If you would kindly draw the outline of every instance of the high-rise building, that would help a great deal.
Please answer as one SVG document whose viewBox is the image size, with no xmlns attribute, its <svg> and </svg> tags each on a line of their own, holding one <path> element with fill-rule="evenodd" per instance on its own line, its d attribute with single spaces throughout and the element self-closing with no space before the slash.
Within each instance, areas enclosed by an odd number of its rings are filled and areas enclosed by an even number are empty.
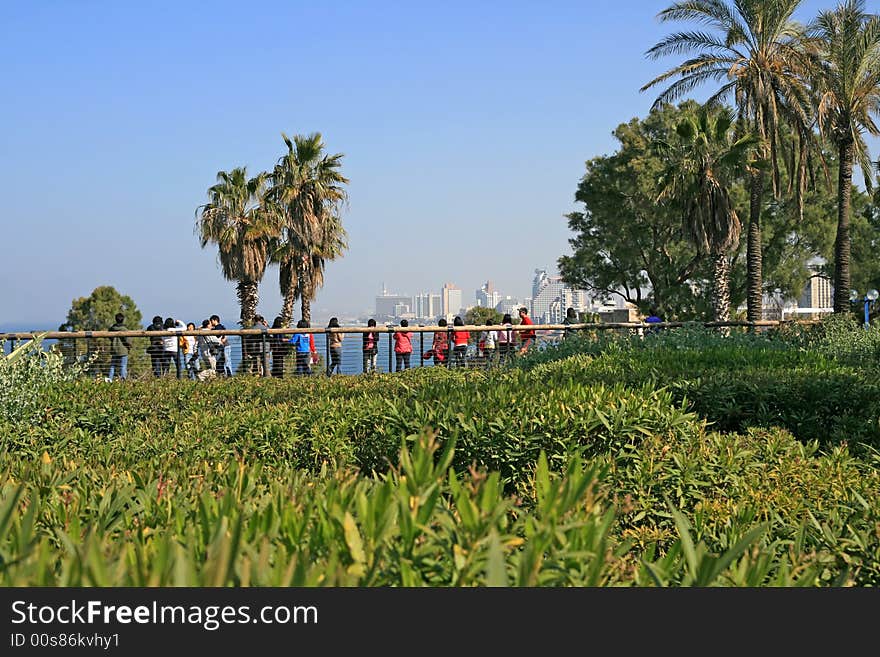
<svg viewBox="0 0 880 657">
<path fill-rule="evenodd" d="M 572 307 L 578 313 L 589 313 L 596 312 L 604 306 L 596 297 L 585 290 L 573 289 L 564 283 L 562 277 L 557 275 L 553 276 L 549 275 L 546 270 L 536 269 L 533 281 L 533 296 L 531 300 L 530 310 L 533 321 L 540 323 L 560 323 L 564 318 L 568 307 Z"/>
<path fill-rule="evenodd" d="M 452 283 L 445 283 L 441 292 L 442 302 L 442 314 L 449 322 L 461 311 L 462 305 L 462 290 Z"/>
<path fill-rule="evenodd" d="M 420 319 L 434 320 L 439 317 L 441 310 L 441 295 L 427 292 L 423 292 L 413 297 L 412 310 L 416 317 Z"/>
<path fill-rule="evenodd" d="M 533 284 L 533 292 L 531 306 L 531 316 L 534 321 L 540 323 L 546 322 L 551 303 L 557 299 L 562 297 L 563 289 L 566 287 L 561 276 L 549 276 L 545 270 L 536 269 Z"/>
<path fill-rule="evenodd" d="M 826 275 L 819 272 L 817 267 L 810 267 L 813 271 L 805 286 L 798 303 L 798 308 L 801 309 L 800 315 L 808 314 L 803 311 L 809 309 L 813 311 L 810 315 L 814 318 L 818 317 L 833 310 L 833 289 L 831 279 Z"/>
<path fill-rule="evenodd" d="M 496 290 L 492 281 L 487 281 L 480 289 L 476 290 L 475 295 L 477 303 L 477 306 L 488 308 L 495 308 L 500 300 L 501 298 L 500 293 Z"/>
</svg>

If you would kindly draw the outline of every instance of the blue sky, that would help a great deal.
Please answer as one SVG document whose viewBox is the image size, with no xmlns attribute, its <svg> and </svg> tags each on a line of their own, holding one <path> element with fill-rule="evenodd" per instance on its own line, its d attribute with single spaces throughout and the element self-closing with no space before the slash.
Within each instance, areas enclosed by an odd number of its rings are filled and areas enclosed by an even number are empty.
<svg viewBox="0 0 880 657">
<path fill-rule="evenodd" d="M 473 291 L 490 278 L 505 295 L 527 296 L 535 267 L 554 269 L 557 258 L 569 250 L 565 213 L 577 208 L 572 199 L 586 159 L 615 150 L 611 132 L 619 123 L 646 114 L 654 97 L 638 88 L 674 61 L 646 61 L 644 51 L 677 26 L 659 24 L 655 16 L 669 2 L 448 2 L 443 4 L 374 2 L 142 3 L 46 0 L 4 4 L 0 36 L 0 70 L 5 100 L 0 106 L 0 176 L 4 201 L 0 214 L 0 324 L 32 323 L 34 328 L 53 327 L 62 322 L 72 300 L 106 283 L 135 299 L 145 318 L 158 314 L 196 321 L 216 311 L 232 326 L 238 315 L 233 286 L 222 279 L 213 250 L 201 250 L 193 232 L 194 213 L 219 171 L 245 165 L 252 173 L 270 168 L 283 152 L 282 134 L 322 132 L 330 152 L 342 152 L 351 198 L 343 217 L 351 245 L 344 259 L 327 264 L 326 283 L 314 303 L 315 315 L 355 315 L 371 308 L 383 282 L 395 293 L 437 292 L 446 280 L 463 288 L 465 302 L 473 304 Z M 271 319 L 280 308 L 276 269 L 270 268 L 261 287 L 260 311 Z M 806 0 L 798 17 L 806 21 L 832 1 Z"/>
</svg>

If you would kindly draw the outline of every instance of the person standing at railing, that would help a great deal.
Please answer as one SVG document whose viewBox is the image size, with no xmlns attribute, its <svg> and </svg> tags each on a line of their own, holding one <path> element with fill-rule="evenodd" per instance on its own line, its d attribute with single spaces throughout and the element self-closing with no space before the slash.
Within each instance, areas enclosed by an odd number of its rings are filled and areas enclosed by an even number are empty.
<svg viewBox="0 0 880 657">
<path fill-rule="evenodd" d="M 410 368 L 410 362 L 412 351 L 412 347 L 411 336 L 409 332 L 401 332 L 395 331 L 393 335 L 394 343 L 394 347 L 396 362 L 395 371 L 398 372 Z M 408 327 L 408 320 L 402 319 L 399 327 L 404 328 Z"/>
<path fill-rule="evenodd" d="M 433 360 L 434 366 L 441 366 L 446 364 L 449 346 L 447 323 L 446 318 L 442 318 L 438 321 L 438 325 L 442 330 L 434 331 L 432 341 L 432 347 L 430 351 L 430 356 Z"/>
<path fill-rule="evenodd" d="M 163 341 L 161 337 L 150 337 L 147 352 L 151 360 L 151 366 L 153 374 L 157 378 L 162 376 Z M 152 322 L 146 329 L 146 331 L 160 331 L 164 330 L 162 317 L 157 315 L 153 317 Z"/>
<path fill-rule="evenodd" d="M 181 378 L 181 371 L 179 357 L 179 351 L 178 336 L 173 335 L 161 337 L 163 347 L 161 364 L 162 374 L 163 376 L 169 373 L 172 362 L 174 362 L 177 368 L 177 378 Z M 168 331 L 176 331 L 186 328 L 181 324 L 179 329 L 176 320 L 171 317 L 167 317 L 163 325 L 163 330 Z"/>
<path fill-rule="evenodd" d="M 342 345 L 344 334 L 340 332 L 333 332 L 328 335 L 330 358 L 331 359 L 327 369 L 327 376 L 333 375 L 334 368 L 337 374 L 341 374 L 342 349 Z M 329 321 L 328 328 L 339 328 L 338 318 L 332 317 Z"/>
<path fill-rule="evenodd" d="M 196 337 L 192 335 L 182 336 L 186 343 L 186 348 L 184 354 L 186 369 L 189 378 L 193 380 L 197 380 L 200 367 L 198 350 Z M 194 331 L 196 327 L 193 322 L 189 322 L 186 326 L 187 331 Z"/>
<path fill-rule="evenodd" d="M 487 367 L 492 365 L 494 361 L 496 349 L 496 332 L 491 330 L 485 330 L 480 333 L 480 342 L 482 345 L 482 355 L 484 362 Z M 486 322 L 487 327 L 492 325 L 492 321 L 490 320 Z"/>
<path fill-rule="evenodd" d="M 563 323 L 566 327 L 563 331 L 563 339 L 567 339 L 573 336 L 575 329 L 568 328 L 569 326 L 578 323 L 577 315 L 573 307 L 568 307 L 566 311 L 566 316 Z"/>
<path fill-rule="evenodd" d="M 248 336 L 251 338 L 248 351 L 252 362 L 253 373 L 259 376 L 269 376 L 270 362 L 270 346 L 266 335 L 258 335 L 256 336 Z M 254 322 L 251 328 L 268 330 L 268 325 L 265 319 L 262 315 L 258 314 L 254 316 Z"/>
<path fill-rule="evenodd" d="M 499 359 L 499 363 L 503 364 L 507 362 L 514 349 L 514 338 L 513 331 L 509 328 L 504 329 L 500 329 L 496 331 L 496 340 Z M 504 314 L 501 325 L 512 326 L 512 318 L 510 314 Z"/>
<path fill-rule="evenodd" d="M 283 378 L 284 372 L 284 360 L 289 351 L 289 346 L 288 339 L 282 334 L 272 334 L 270 337 L 271 355 L 272 359 L 271 366 L 271 375 L 275 378 Z M 282 317 L 278 316 L 273 321 L 272 329 L 284 328 Z"/>
<path fill-rule="evenodd" d="M 379 339 L 379 334 L 376 332 L 364 332 L 362 339 L 363 363 L 363 373 L 373 373 L 377 371 L 377 362 Z M 376 327 L 376 319 L 370 318 L 367 323 L 368 327 Z"/>
<path fill-rule="evenodd" d="M 470 334 L 468 331 L 458 330 L 453 330 L 453 367 L 466 367 L 466 355 Z M 464 325 L 462 318 L 460 316 L 456 316 L 453 321 L 453 327 L 460 327 Z"/>
<path fill-rule="evenodd" d="M 107 380 L 112 382 L 116 373 L 120 380 L 127 380 L 127 368 L 129 353 L 131 345 L 127 337 L 112 337 L 110 341 L 110 346 L 111 358 Z M 125 318 L 123 313 L 117 313 L 115 316 L 115 322 L 108 330 L 115 332 L 128 330 L 124 325 Z"/>
<path fill-rule="evenodd" d="M 519 351 L 520 356 L 527 353 L 528 349 L 533 345 L 536 338 L 536 334 L 534 330 L 522 330 L 520 334 L 521 347 Z M 529 316 L 527 308 L 521 307 L 518 311 L 521 325 L 533 325 L 533 322 Z"/>
<path fill-rule="evenodd" d="M 219 336 L 222 349 L 221 354 L 218 358 L 217 367 L 218 374 L 229 377 L 233 377 L 232 362 L 232 347 L 226 335 Z M 222 324 L 219 316 L 215 314 L 210 317 L 211 326 L 213 330 L 226 330 L 226 327 Z"/>
<path fill-rule="evenodd" d="M 198 336 L 196 341 L 197 345 L 198 354 L 201 359 L 204 366 L 198 374 L 198 379 L 203 380 L 216 376 L 217 372 L 217 358 L 222 348 L 219 337 L 205 333 Z M 211 330 L 211 323 L 209 319 L 204 319 L 201 325 L 201 329 L 206 332 Z"/>
<path fill-rule="evenodd" d="M 302 333 L 296 333 L 290 338 L 289 342 L 294 348 L 296 355 L 296 367 L 295 374 L 301 376 L 311 375 L 310 360 L 311 353 L 309 335 Z M 297 322 L 297 328 L 301 329 L 308 328 L 308 323 L 302 319 Z"/>
</svg>

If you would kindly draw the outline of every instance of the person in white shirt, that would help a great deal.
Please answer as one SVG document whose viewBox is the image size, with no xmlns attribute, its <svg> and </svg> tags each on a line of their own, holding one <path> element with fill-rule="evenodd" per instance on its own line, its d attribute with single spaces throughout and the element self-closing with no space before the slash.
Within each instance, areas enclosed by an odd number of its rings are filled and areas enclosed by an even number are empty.
<svg viewBox="0 0 880 657">
<path fill-rule="evenodd" d="M 496 350 L 496 331 L 486 330 L 480 333 L 479 342 L 482 346 L 482 355 L 485 363 L 488 367 L 493 364 Z M 492 325 L 492 321 L 490 320 L 486 322 L 487 327 Z"/>
<path fill-rule="evenodd" d="M 184 360 L 189 378 L 195 380 L 197 379 L 200 368 L 199 355 L 197 348 L 197 341 L 196 336 L 188 335 L 184 337 L 186 344 L 186 350 L 184 356 Z M 186 331 L 195 331 L 195 325 L 193 322 L 189 322 L 186 326 Z"/>
</svg>

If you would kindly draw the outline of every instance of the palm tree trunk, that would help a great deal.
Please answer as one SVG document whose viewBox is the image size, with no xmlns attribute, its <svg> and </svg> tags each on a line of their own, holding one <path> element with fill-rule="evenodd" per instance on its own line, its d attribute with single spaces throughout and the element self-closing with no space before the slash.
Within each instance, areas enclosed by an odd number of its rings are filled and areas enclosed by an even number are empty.
<svg viewBox="0 0 880 657">
<path fill-rule="evenodd" d="M 302 319 L 311 324 L 310 307 L 311 299 L 307 292 L 310 288 L 307 279 L 308 275 L 306 259 L 303 257 L 297 266 L 298 286 L 300 293 Z"/>
<path fill-rule="evenodd" d="M 853 161 L 853 143 L 851 139 L 847 139 L 838 143 L 839 155 L 838 200 L 838 222 L 835 245 L 834 307 L 834 313 L 845 313 L 850 311 L 850 257 L 851 253 L 850 230 L 850 216 Z"/>
<path fill-rule="evenodd" d="M 714 321 L 729 321 L 730 317 L 730 263 L 725 253 L 717 253 L 712 255 L 713 267 L 713 278 L 712 301 L 714 316 Z"/>
<path fill-rule="evenodd" d="M 296 295 L 296 289 L 295 270 L 290 259 L 287 259 L 281 262 L 279 270 L 279 278 L 280 288 L 283 298 L 282 309 L 280 315 L 283 327 L 291 327 L 293 324 L 293 311 Z"/>
<path fill-rule="evenodd" d="M 750 212 L 747 243 L 747 321 L 758 321 L 762 319 L 763 293 L 762 270 L 762 253 L 760 217 L 762 204 L 764 181 L 764 171 L 757 171 L 751 174 L 750 187 Z"/>
<path fill-rule="evenodd" d="M 237 295 L 241 310 L 240 313 L 240 323 L 242 327 L 249 327 L 253 325 L 253 319 L 256 313 L 259 300 L 258 283 L 252 280 L 240 280 L 237 285 Z"/>
</svg>

